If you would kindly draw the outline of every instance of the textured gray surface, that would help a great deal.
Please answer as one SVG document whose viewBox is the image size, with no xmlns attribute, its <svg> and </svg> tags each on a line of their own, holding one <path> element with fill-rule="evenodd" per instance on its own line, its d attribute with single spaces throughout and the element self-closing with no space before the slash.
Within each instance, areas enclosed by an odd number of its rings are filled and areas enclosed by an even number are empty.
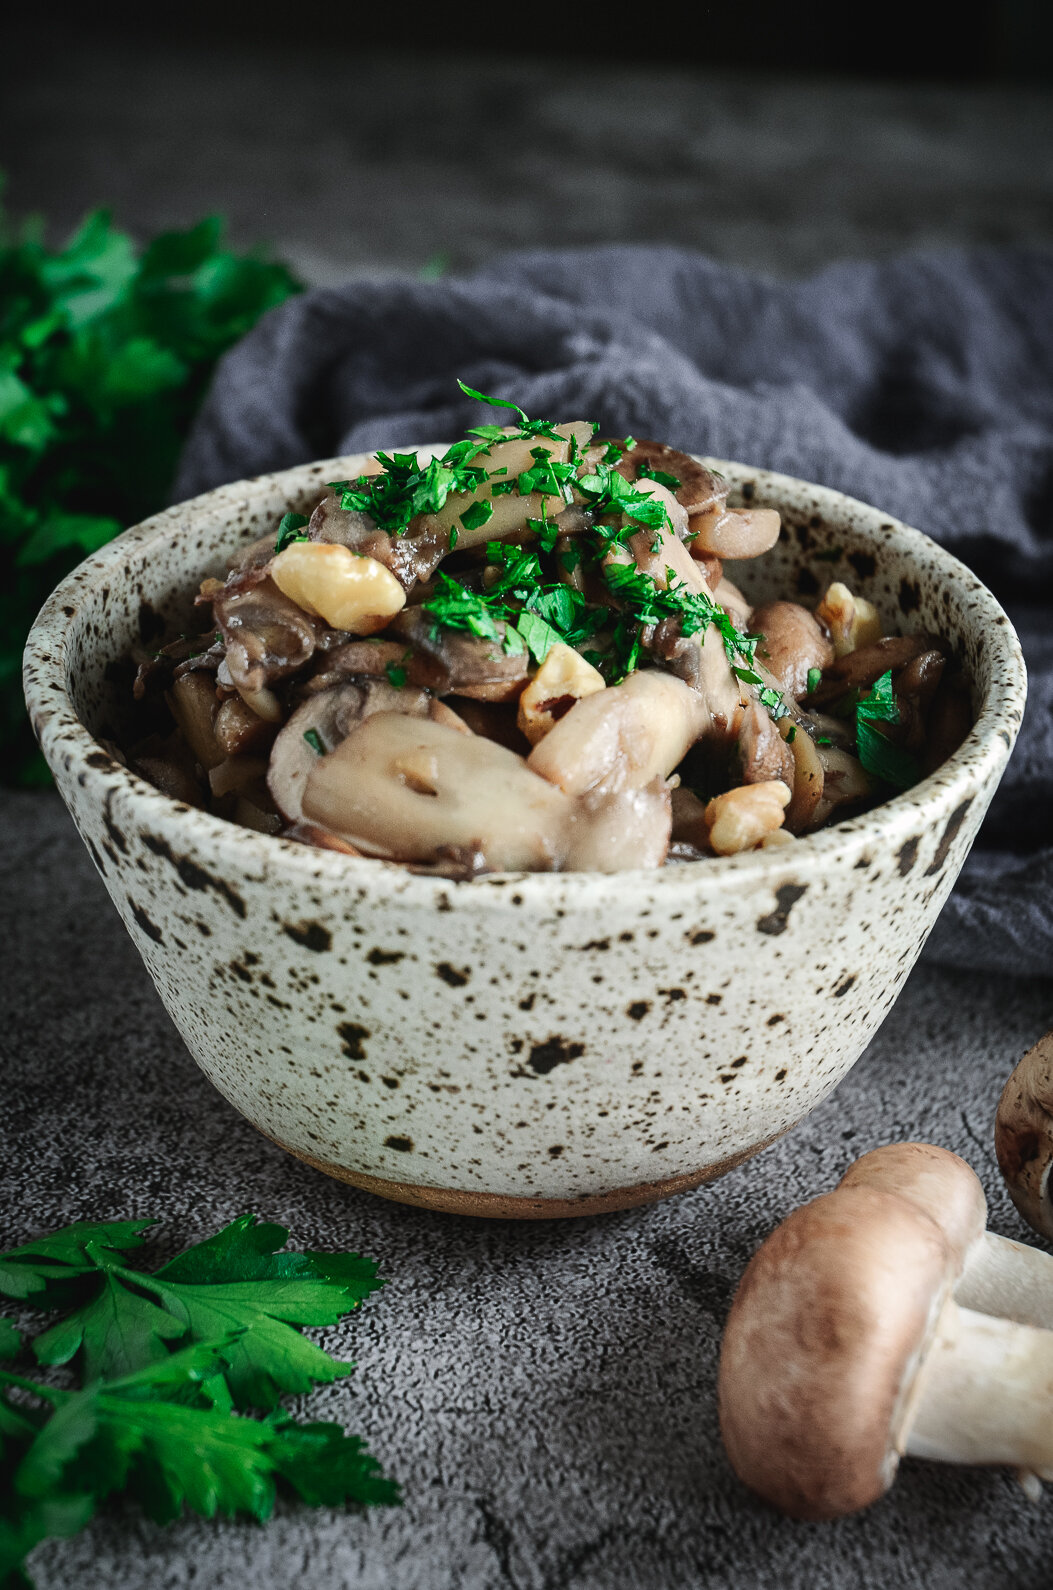
<svg viewBox="0 0 1053 1590">
<path fill-rule="evenodd" d="M 246 1208 L 286 1223 L 306 1246 L 353 1246 L 377 1258 L 390 1284 L 328 1342 L 360 1363 L 355 1377 L 315 1396 L 308 1406 L 361 1432 L 406 1490 L 405 1508 L 364 1515 L 283 1508 L 271 1524 L 185 1522 L 161 1532 L 130 1510 L 115 1510 L 74 1541 L 45 1545 L 32 1559 L 39 1590 L 257 1589 L 298 1585 L 343 1590 L 780 1590 L 784 1586 L 1036 1590 L 1050 1583 L 1053 1507 L 1029 1504 L 1008 1474 L 905 1463 L 894 1491 L 866 1515 L 828 1526 L 790 1524 L 750 1498 L 728 1470 L 716 1433 L 714 1395 L 719 1332 L 747 1256 L 791 1207 L 831 1186 L 852 1158 L 881 1141 L 917 1135 L 958 1149 L 983 1177 L 996 1230 L 1024 1234 L 999 1184 L 990 1139 L 997 1090 L 1020 1052 L 1050 1024 L 1053 980 L 1016 982 L 919 967 L 871 1048 L 833 1097 L 791 1136 L 719 1183 L 644 1211 L 541 1226 L 459 1220 L 392 1206 L 328 1181 L 263 1140 L 210 1089 L 180 1045 L 57 797 L 6 795 L 0 807 L 0 962 L 5 969 L 0 1017 L 3 1238 L 13 1242 L 77 1217 L 161 1216 L 169 1245 L 198 1239 Z"/>
</svg>

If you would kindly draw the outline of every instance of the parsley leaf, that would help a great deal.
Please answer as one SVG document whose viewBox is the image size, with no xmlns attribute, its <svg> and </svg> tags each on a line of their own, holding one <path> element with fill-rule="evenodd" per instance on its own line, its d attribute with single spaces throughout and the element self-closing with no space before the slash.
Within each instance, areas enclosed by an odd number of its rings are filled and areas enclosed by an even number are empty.
<svg viewBox="0 0 1053 1590">
<path fill-rule="evenodd" d="M 305 541 L 309 538 L 300 533 L 309 522 L 308 516 L 293 512 L 288 512 L 282 517 L 278 529 L 275 547 L 275 554 L 281 553 L 292 541 Z"/>
<path fill-rule="evenodd" d="M 298 1421 L 273 1408 L 273 1390 L 298 1388 L 286 1357 L 289 1341 L 265 1368 L 275 1326 L 287 1332 L 296 1360 L 305 1346 L 330 1364 L 325 1374 L 312 1365 L 298 1389 L 345 1375 L 349 1366 L 335 1362 L 278 1317 L 284 1313 L 304 1323 L 331 1322 L 380 1285 L 373 1262 L 354 1254 L 283 1251 L 287 1229 L 244 1216 L 151 1274 L 128 1269 L 122 1263 L 151 1222 L 80 1223 L 3 1255 L 1 1272 L 8 1295 L 53 1307 L 63 1289 L 88 1287 L 88 1301 L 33 1343 L 38 1360 L 57 1363 L 53 1342 L 81 1340 L 88 1383 L 72 1391 L 0 1368 L 0 1459 L 6 1484 L 0 1492 L 0 1586 L 29 1587 L 24 1559 L 42 1540 L 76 1533 L 111 1493 L 126 1490 L 155 1522 L 167 1524 L 188 1508 L 207 1518 L 244 1512 L 263 1522 L 271 1515 L 278 1485 L 287 1485 L 309 1506 L 398 1503 L 399 1493 L 360 1440 L 335 1423 Z M 229 1384 L 245 1392 L 244 1403 L 273 1410 L 261 1419 L 234 1412 Z M 17 1352 L 20 1333 L 0 1319 L 0 1359 Z M 169 1351 L 168 1344 L 201 1326 L 215 1333 Z M 142 1295 L 152 1287 L 163 1304 L 180 1306 L 171 1314 Z M 89 1337 L 101 1324 L 104 1334 L 88 1359 Z M 121 1290 L 147 1307 L 144 1314 L 121 1298 Z M 136 1349 L 145 1351 L 145 1362 L 128 1367 Z M 109 1311 L 92 1320 L 102 1300 Z"/>
<path fill-rule="evenodd" d="M 33 1348 L 39 1363 L 64 1364 L 79 1358 L 89 1379 L 128 1373 L 164 1358 L 174 1342 L 207 1340 L 240 1331 L 225 1374 L 231 1397 L 241 1406 L 273 1407 L 282 1393 L 304 1391 L 350 1372 L 303 1336 L 295 1327 L 334 1324 L 380 1284 L 371 1263 L 327 1256 L 277 1252 L 289 1235 L 281 1225 L 256 1226 L 255 1217 L 244 1215 L 211 1239 L 152 1274 L 128 1266 L 121 1251 L 77 1236 L 82 1262 L 74 1263 L 84 1292 L 78 1306 L 64 1319 L 35 1338 Z M 25 1249 L 4 1256 L 9 1270 L 0 1270 L 0 1288 L 13 1295 L 4 1279 Z M 51 1242 L 60 1250 L 69 1232 L 35 1245 L 34 1252 Z M 24 1285 L 23 1273 L 17 1270 L 14 1286 Z"/>
<path fill-rule="evenodd" d="M 299 289 L 286 267 L 225 250 L 218 218 L 156 238 L 141 252 L 102 210 L 90 215 L 66 246 L 51 250 L 31 225 L 18 232 L 0 211 L 0 750 L 7 777 L 23 783 L 48 776 L 27 724 L 21 689 L 20 660 L 28 627 L 51 589 L 83 557 L 164 504 L 182 442 L 220 355 L 266 311 Z"/>
<path fill-rule="evenodd" d="M 891 741 L 873 725 L 881 720 L 895 724 L 901 721 L 890 670 L 876 680 L 868 695 L 858 700 L 855 707 L 857 754 L 864 769 L 875 777 L 899 789 L 909 789 L 921 779 L 921 768 L 915 757 Z"/>
</svg>

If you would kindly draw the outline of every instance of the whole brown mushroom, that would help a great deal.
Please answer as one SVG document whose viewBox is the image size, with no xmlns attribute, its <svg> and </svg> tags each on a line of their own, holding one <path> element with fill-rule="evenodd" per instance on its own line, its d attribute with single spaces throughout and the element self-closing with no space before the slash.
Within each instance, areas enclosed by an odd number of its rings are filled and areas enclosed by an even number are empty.
<svg viewBox="0 0 1053 1590">
<path fill-rule="evenodd" d="M 1006 1083 L 997 1108 L 995 1132 L 995 1145 L 999 1166 L 1013 1201 L 1023 1218 L 1037 1231 L 1053 1240 L 1053 1201 L 1051 1197 L 1050 1174 L 1053 1163 L 1053 1031 L 1040 1039 L 1022 1058 Z"/>
<path fill-rule="evenodd" d="M 903 1454 L 956 1463 L 1004 1464 L 1022 1471 L 1032 1489 L 1039 1479 L 1053 1480 L 1053 1425 L 1048 1416 L 1053 1377 L 1053 1332 L 962 1306 L 954 1294 L 962 1275 L 969 1217 L 953 1235 L 923 1210 L 924 1196 L 908 1196 L 868 1183 L 865 1176 L 796 1210 L 766 1240 L 745 1271 L 727 1321 L 718 1375 L 721 1431 L 732 1465 L 744 1482 L 779 1509 L 801 1519 L 830 1519 L 869 1506 L 890 1487 Z"/>
</svg>

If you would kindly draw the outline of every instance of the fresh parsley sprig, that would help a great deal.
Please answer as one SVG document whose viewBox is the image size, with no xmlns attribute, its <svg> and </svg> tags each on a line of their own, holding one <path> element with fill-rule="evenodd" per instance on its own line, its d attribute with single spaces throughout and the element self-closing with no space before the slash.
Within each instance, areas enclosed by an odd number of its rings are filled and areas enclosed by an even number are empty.
<svg viewBox="0 0 1053 1590">
<path fill-rule="evenodd" d="M 399 1494 L 360 1441 L 334 1423 L 300 1423 L 277 1409 L 278 1398 L 342 1377 L 351 1371 L 301 1334 L 298 1326 L 336 1323 L 382 1283 L 372 1262 L 354 1254 L 282 1251 L 289 1232 L 246 1215 L 154 1272 L 134 1262 L 151 1221 L 80 1223 L 0 1256 L 0 1292 L 38 1308 L 69 1311 L 29 1344 L 39 1364 L 79 1366 L 84 1384 L 71 1390 L 0 1367 L 0 1530 L 0 1587 L 29 1586 L 24 1559 L 43 1538 L 76 1533 L 111 1492 L 127 1490 L 156 1522 L 169 1522 L 187 1508 L 208 1517 L 244 1511 L 263 1521 L 271 1513 L 278 1483 L 286 1483 L 309 1505 L 395 1502 Z M 0 1357 L 11 1361 L 26 1345 L 9 1321 L 0 1320 Z M 263 1419 L 248 1416 L 250 1407 L 267 1411 Z"/>
<path fill-rule="evenodd" d="M 41 783 L 48 775 L 28 728 L 21 689 L 21 658 L 28 628 L 50 590 L 73 565 L 127 527 L 159 509 L 167 497 L 179 450 L 218 357 L 269 309 L 299 289 L 286 267 L 256 257 L 235 255 L 223 246 L 221 220 L 212 217 L 185 231 L 160 234 L 142 250 L 100 210 L 91 215 L 63 248 L 48 248 L 37 225 L 14 229 L 0 211 L 0 750 L 6 778 Z"/>
</svg>

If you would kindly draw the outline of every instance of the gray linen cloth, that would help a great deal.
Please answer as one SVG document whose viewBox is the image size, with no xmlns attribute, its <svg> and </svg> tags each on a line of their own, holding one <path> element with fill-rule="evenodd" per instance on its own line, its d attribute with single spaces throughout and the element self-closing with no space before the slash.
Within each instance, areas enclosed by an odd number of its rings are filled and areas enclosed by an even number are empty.
<svg viewBox="0 0 1053 1590">
<path fill-rule="evenodd" d="M 1050 845 L 1053 712 L 1053 253 L 1035 250 L 989 250 L 835 265 L 802 282 L 771 282 L 677 249 L 609 248 L 515 254 L 464 280 L 363 282 L 306 293 L 271 312 L 221 363 L 180 465 L 173 501 L 230 480 L 338 453 L 452 438 L 480 419 L 479 407 L 459 394 L 454 377 L 517 402 L 532 416 L 590 418 L 612 434 L 630 433 L 804 477 L 861 498 L 924 530 L 966 560 L 1003 601 L 1022 636 L 1032 692 L 1021 738 L 972 857 L 929 943 L 927 954 L 954 965 L 1039 974 L 1053 971 L 1053 849 Z"/>
</svg>

